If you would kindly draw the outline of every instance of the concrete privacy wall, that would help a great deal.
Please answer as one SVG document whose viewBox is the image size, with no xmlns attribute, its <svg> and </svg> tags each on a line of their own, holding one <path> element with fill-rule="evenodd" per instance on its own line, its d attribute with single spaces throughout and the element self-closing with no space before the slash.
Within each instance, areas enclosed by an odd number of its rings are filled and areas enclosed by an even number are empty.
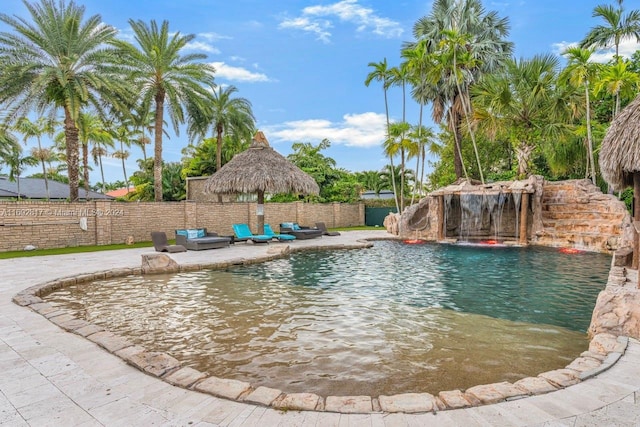
<svg viewBox="0 0 640 427">
<path fill-rule="evenodd" d="M 24 249 L 28 244 L 40 248 L 48 248 L 116 244 L 125 242 L 130 235 L 134 241 L 150 241 L 150 232 L 164 230 L 169 238 L 174 238 L 174 230 L 178 228 L 203 227 L 223 235 L 233 235 L 232 223 L 246 223 L 256 233 L 257 221 L 255 203 L 224 203 L 187 201 L 181 202 L 132 202 L 96 201 L 76 203 L 22 201 L 18 202 L 0 202 L 0 252 Z M 313 225 L 320 220 L 330 228 L 364 225 L 364 204 L 314 204 L 297 202 L 292 203 L 266 203 L 265 208 L 265 223 L 269 223 L 277 231 L 281 222 L 295 221 L 302 225 Z"/>
</svg>

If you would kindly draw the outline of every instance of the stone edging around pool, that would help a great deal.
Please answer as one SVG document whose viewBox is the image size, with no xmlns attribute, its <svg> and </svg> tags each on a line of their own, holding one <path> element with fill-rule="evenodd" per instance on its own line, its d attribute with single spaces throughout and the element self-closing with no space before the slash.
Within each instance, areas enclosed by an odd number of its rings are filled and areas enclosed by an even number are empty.
<svg viewBox="0 0 640 427">
<path fill-rule="evenodd" d="M 513 383 L 505 382 L 475 386 L 464 390 L 440 391 L 437 396 L 427 393 L 407 393 L 388 396 L 329 396 L 325 398 L 312 393 L 287 393 L 280 390 L 262 386 L 254 387 L 249 383 L 237 380 L 218 378 L 182 365 L 180 361 L 165 353 L 150 351 L 98 326 L 77 318 L 64 310 L 56 309 L 40 297 L 69 285 L 85 283 L 110 278 L 142 274 L 142 268 L 122 268 L 60 278 L 24 289 L 12 298 L 13 302 L 39 313 L 61 328 L 86 338 L 144 372 L 177 386 L 240 402 L 261 405 L 283 410 L 301 410 L 349 413 L 397 412 L 412 413 L 434 412 L 497 403 L 555 391 L 575 384 L 597 375 L 613 366 L 625 352 L 629 339 L 604 333 L 593 336 L 588 349 L 565 368 L 542 373 L 535 377 L 524 378 Z M 258 256 L 250 259 L 240 258 L 222 262 L 203 264 L 179 264 L 179 272 L 209 269 L 222 269 L 237 265 L 246 265 L 285 257 L 290 253 L 304 250 L 341 249 L 354 249 L 372 246 L 369 241 L 361 241 L 358 245 L 322 246 L 298 248 L 282 247 L 263 256 Z"/>
</svg>

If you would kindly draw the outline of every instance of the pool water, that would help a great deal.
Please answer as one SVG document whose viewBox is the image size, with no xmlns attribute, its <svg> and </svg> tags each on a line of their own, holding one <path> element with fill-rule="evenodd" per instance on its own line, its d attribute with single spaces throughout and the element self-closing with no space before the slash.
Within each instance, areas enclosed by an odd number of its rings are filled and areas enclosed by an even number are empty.
<svg viewBox="0 0 640 427">
<path fill-rule="evenodd" d="M 167 352 L 192 367 L 219 377 L 236 379 L 293 392 L 311 392 L 323 395 L 374 395 L 464 389 L 474 385 L 513 380 L 564 367 L 588 347 L 586 332 L 598 292 L 605 287 L 611 258 L 601 254 L 563 254 L 556 250 L 543 248 L 503 248 L 429 244 L 412 246 L 384 240 L 367 249 L 294 253 L 288 258 L 220 271 L 202 271 L 170 275 L 134 276 L 66 287 L 49 295 L 46 300 L 151 350 Z"/>
</svg>

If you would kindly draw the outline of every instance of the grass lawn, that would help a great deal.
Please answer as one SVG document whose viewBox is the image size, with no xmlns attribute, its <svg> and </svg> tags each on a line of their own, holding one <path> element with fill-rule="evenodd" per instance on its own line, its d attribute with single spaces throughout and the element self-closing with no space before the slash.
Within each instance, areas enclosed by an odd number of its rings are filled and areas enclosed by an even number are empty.
<svg viewBox="0 0 640 427">
<path fill-rule="evenodd" d="M 38 249 L 31 251 L 18 251 L 0 252 L 0 259 L 5 259 L 23 257 L 28 257 L 48 255 L 70 254 L 75 253 L 92 252 L 134 248 L 153 247 L 152 242 L 140 242 L 130 245 L 120 244 L 97 246 L 85 246 L 47 249 Z"/>
<path fill-rule="evenodd" d="M 92 252 L 136 248 L 153 247 L 152 242 L 139 242 L 132 245 L 120 244 L 97 246 L 86 246 L 59 248 L 47 249 L 38 249 L 31 251 L 16 251 L 0 252 L 0 259 L 5 259 L 23 257 L 28 257 L 48 255 L 71 254 L 75 253 Z M 384 230 L 384 227 L 362 226 L 356 226 L 354 227 L 349 227 L 333 228 L 330 230 L 339 231 L 362 230 Z M 175 241 L 170 241 L 169 244 L 175 244 Z"/>
</svg>

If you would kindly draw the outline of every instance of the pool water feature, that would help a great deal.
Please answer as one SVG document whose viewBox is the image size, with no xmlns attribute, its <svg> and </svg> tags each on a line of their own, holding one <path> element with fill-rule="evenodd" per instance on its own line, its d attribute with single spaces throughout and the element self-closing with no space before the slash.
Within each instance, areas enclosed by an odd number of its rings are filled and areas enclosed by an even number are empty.
<svg viewBox="0 0 640 427">
<path fill-rule="evenodd" d="M 290 392 L 312 392 L 322 395 L 372 395 L 464 389 L 474 385 L 518 379 L 565 366 L 589 346 L 585 333 L 598 292 L 604 287 L 611 258 L 597 253 L 565 254 L 542 248 L 484 248 L 435 244 L 413 245 L 384 241 L 364 250 L 303 252 L 270 262 L 218 271 L 201 271 L 173 275 L 135 276 L 66 287 L 47 296 L 47 301 L 152 350 L 167 352 L 192 367 L 219 377 L 237 379 Z"/>
</svg>

